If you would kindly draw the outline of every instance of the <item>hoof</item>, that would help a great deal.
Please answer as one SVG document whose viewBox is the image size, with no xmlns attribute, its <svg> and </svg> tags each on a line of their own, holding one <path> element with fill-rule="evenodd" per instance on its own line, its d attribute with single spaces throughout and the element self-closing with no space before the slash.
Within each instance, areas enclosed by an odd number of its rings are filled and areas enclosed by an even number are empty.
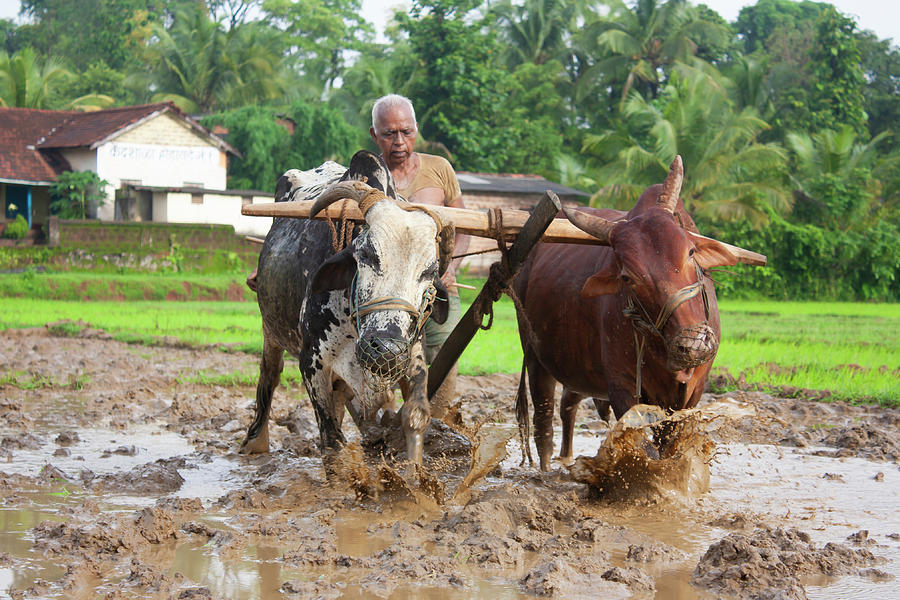
<svg viewBox="0 0 900 600">
<path fill-rule="evenodd" d="M 574 458 L 571 456 L 565 457 L 561 456 L 557 458 L 558 462 L 563 466 L 568 467 L 574 464 Z"/>
<path fill-rule="evenodd" d="M 249 455 L 254 454 L 269 453 L 269 444 L 268 435 L 259 435 L 255 438 L 247 438 L 243 441 L 239 450 L 239 454 Z"/>
</svg>

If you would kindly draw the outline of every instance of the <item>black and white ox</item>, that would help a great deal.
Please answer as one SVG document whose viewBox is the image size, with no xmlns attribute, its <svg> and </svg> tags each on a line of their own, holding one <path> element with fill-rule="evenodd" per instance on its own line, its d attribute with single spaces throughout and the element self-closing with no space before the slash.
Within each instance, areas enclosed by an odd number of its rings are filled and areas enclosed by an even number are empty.
<svg viewBox="0 0 900 600">
<path fill-rule="evenodd" d="M 383 390 L 398 382 L 404 392 L 401 419 L 409 461 L 422 463 L 424 433 L 431 419 L 426 392 L 426 368 L 419 334 L 430 313 L 441 322 L 447 315 L 446 292 L 439 280 L 452 255 L 453 228 L 423 206 L 410 204 L 398 198 L 390 172 L 381 158 L 365 150 L 354 155 L 347 170 L 332 162 L 310 171 L 289 170 L 278 181 L 275 201 L 315 199 L 312 215 L 345 197 L 355 201 L 366 218 L 345 249 L 335 252 L 330 223 L 314 219 L 276 218 L 261 249 L 258 265 L 258 302 L 263 322 L 264 344 L 256 396 L 256 413 L 241 448 L 242 453 L 268 452 L 268 420 L 273 392 L 279 382 L 284 350 L 299 358 L 300 370 L 318 422 L 322 452 L 337 450 L 345 441 L 341 427 L 345 407 L 362 432 L 370 422 Z"/>
</svg>

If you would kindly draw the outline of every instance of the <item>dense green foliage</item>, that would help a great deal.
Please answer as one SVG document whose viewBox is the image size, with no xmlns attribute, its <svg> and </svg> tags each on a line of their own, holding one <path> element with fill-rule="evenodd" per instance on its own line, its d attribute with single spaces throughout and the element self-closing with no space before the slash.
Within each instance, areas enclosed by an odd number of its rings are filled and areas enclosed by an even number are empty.
<svg viewBox="0 0 900 600">
<path fill-rule="evenodd" d="M 27 221 L 22 214 L 17 214 L 15 219 L 11 222 L 7 224 L 2 233 L 3 237 L 9 239 L 23 239 L 27 234 L 29 229 Z"/>
<path fill-rule="evenodd" d="M 688 0 L 498 0 L 416 0 L 388 24 L 385 42 L 377 41 L 359 0 L 248 0 L 240 3 L 217 0 L 21 0 L 24 23 L 0 21 L 0 105 L 45 108 L 89 108 L 165 100 L 228 130 L 227 138 L 243 155 L 230 164 L 229 187 L 273 190 L 277 176 L 287 168 L 311 168 L 326 159 L 345 160 L 356 148 L 367 146 L 372 102 L 384 93 L 402 93 L 415 101 L 420 129 L 419 149 L 446 155 L 459 171 L 538 173 L 591 193 L 593 205 L 627 208 L 646 185 L 660 181 L 675 154 L 683 155 L 687 171 L 683 198 L 703 231 L 771 256 L 769 268 L 743 269 L 723 283 L 725 294 L 896 301 L 900 215 L 900 140 L 894 130 L 900 116 L 900 51 L 891 40 L 880 40 L 824 1 L 756 0 L 730 24 L 708 6 Z"/>
<path fill-rule="evenodd" d="M 108 184 L 92 171 L 68 171 L 60 174 L 57 179 L 50 187 L 51 202 L 50 207 L 52 213 L 64 219 L 84 219 L 106 199 L 102 189 Z"/>
</svg>

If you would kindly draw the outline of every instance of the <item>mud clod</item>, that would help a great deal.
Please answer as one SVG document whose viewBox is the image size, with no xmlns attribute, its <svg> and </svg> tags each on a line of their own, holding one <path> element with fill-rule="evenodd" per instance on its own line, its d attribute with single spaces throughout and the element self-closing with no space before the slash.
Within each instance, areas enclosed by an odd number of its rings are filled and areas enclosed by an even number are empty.
<svg viewBox="0 0 900 600">
<path fill-rule="evenodd" d="M 285 594 L 305 599 L 318 600 L 336 600 L 342 596 L 342 586 L 337 584 L 323 581 L 287 581 L 281 586 L 280 591 Z"/>
<path fill-rule="evenodd" d="M 808 534 L 793 528 L 788 529 L 761 527 L 750 534 L 733 533 L 709 547 L 695 569 L 692 582 L 696 585 L 733 598 L 807 598 L 800 579 L 807 575 L 829 575 L 858 574 L 864 568 L 884 561 L 865 549 L 852 549 L 842 544 L 829 543 L 819 550 L 811 541 Z"/>
</svg>

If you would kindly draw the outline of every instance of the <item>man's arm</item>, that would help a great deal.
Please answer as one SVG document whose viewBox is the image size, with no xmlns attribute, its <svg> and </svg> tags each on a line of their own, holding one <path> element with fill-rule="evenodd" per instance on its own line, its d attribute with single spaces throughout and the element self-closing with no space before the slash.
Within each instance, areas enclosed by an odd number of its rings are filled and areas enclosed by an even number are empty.
<svg viewBox="0 0 900 600">
<path fill-rule="evenodd" d="M 454 244 L 454 255 L 460 255 L 465 254 L 468 248 L 470 240 L 470 236 L 456 232 Z M 463 258 L 461 256 L 452 260 L 448 269 L 447 272 L 455 274 Z M 465 208 L 461 195 L 454 200 L 446 204 L 446 206 L 457 208 Z"/>
</svg>

